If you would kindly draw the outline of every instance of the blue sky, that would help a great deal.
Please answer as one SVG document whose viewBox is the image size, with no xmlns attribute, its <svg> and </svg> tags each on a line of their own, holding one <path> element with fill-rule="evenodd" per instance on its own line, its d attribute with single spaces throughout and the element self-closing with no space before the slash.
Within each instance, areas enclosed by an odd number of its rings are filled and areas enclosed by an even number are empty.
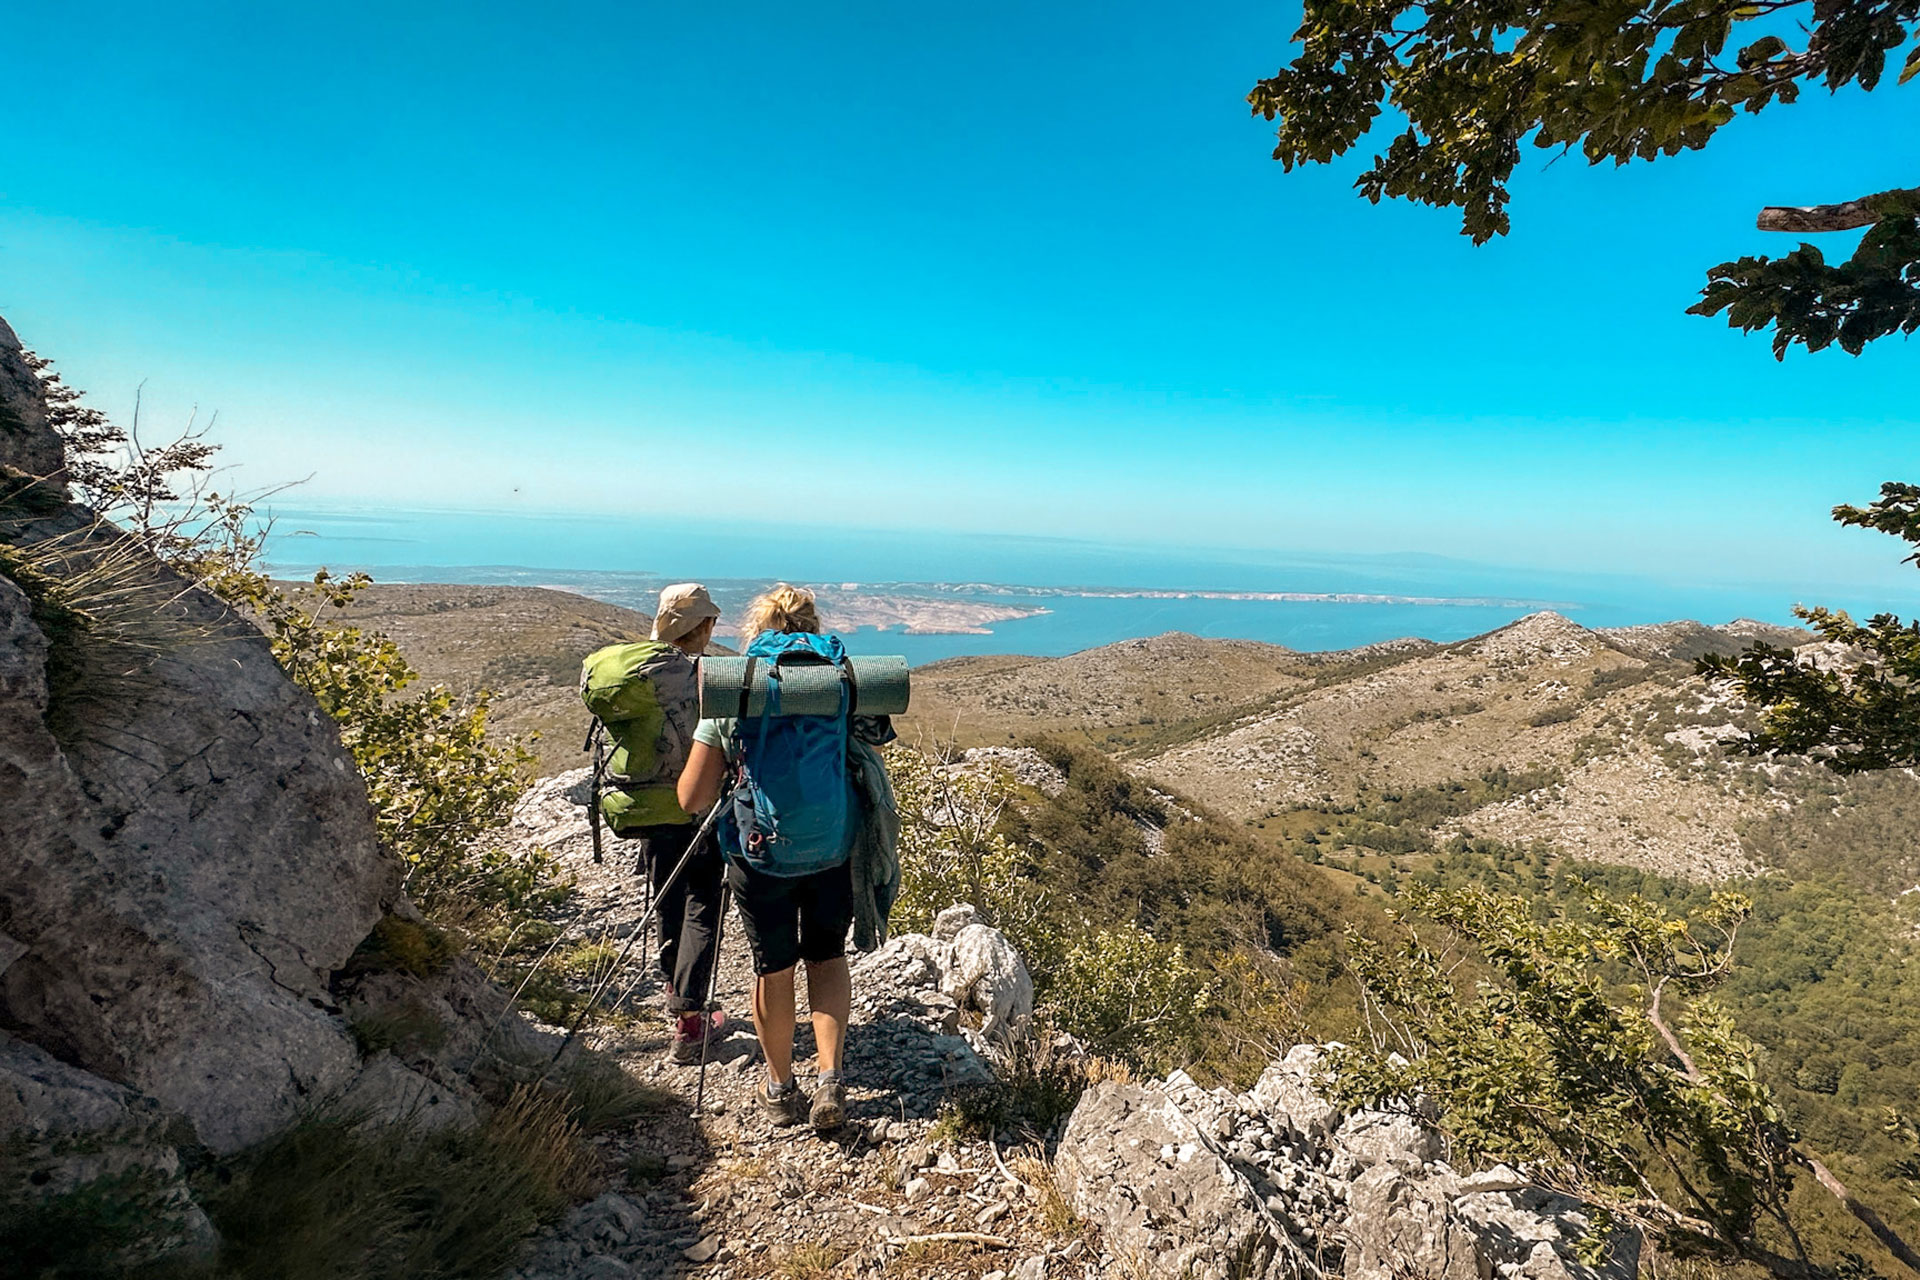
<svg viewBox="0 0 1920 1280">
<path fill-rule="evenodd" d="M 1298 9 L 1283 5 L 672 6 L 643 4 L 46 5 L 27 3 L 36 46 L 8 68 L 16 153 L 0 174 L 0 313 L 100 405 L 125 417 L 139 385 L 153 430 L 217 409 L 229 457 L 257 484 L 312 474 L 300 502 L 526 512 L 679 513 L 710 521 L 792 514 L 833 524 L 1303 550 L 1436 553 L 1507 564 L 1774 580 L 1807 597 L 1828 581 L 1912 586 L 1887 540 L 1828 527 L 1827 508 L 1919 471 L 1914 344 L 1773 361 L 1765 342 L 1683 314 L 1712 262 L 1793 244 L 1751 230 L 1760 205 L 1835 200 L 1917 180 L 1920 85 L 1806 100 L 1730 126 L 1709 151 L 1616 171 L 1530 153 L 1516 184 L 1513 237 L 1475 250 L 1446 211 L 1365 204 L 1349 190 L 1358 163 L 1287 175 L 1269 159 L 1270 126 L 1246 115 L 1244 92 L 1285 60 Z"/>
</svg>

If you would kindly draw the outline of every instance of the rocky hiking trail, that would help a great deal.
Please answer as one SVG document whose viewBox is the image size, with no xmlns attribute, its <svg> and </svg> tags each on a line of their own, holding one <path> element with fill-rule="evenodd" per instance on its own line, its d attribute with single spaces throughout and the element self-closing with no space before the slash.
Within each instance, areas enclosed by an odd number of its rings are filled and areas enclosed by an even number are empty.
<svg viewBox="0 0 1920 1280">
<path fill-rule="evenodd" d="M 1598 1267 L 1578 1261 L 1591 1224 L 1579 1205 L 1506 1168 L 1466 1175 L 1444 1161 L 1442 1138 L 1415 1114 L 1339 1110 L 1315 1089 L 1321 1046 L 1297 1045 L 1244 1093 L 1201 1087 L 1179 1071 L 1162 1082 L 1109 1078 L 1090 1085 L 1060 1133 L 969 1137 L 941 1119 L 943 1103 L 961 1091 L 994 1089 L 996 1046 L 981 1031 L 1003 1025 L 1013 1035 L 1031 1010 L 1032 986 L 1004 938 L 960 906 L 943 913 L 932 935 L 898 934 L 878 952 L 854 958 L 854 1011 L 845 1060 L 850 1122 L 834 1135 L 774 1126 L 754 1105 L 762 1068 L 747 1009 L 751 971 L 736 917 L 726 927 L 717 996 L 730 1014 L 707 1065 L 705 1106 L 694 1112 L 698 1069 L 666 1060 L 669 1024 L 658 974 L 636 944 L 616 984 L 616 1013 L 591 1032 L 589 1044 L 662 1093 L 663 1105 L 628 1129 L 598 1137 L 613 1183 L 539 1239 L 512 1280 L 623 1280 L 627 1277 L 976 1277 L 997 1280 L 1119 1276 L 1243 1280 L 1419 1275 L 1462 1280 L 1631 1280 L 1637 1269 L 1638 1239 L 1619 1231 Z M 605 863 L 592 863 L 583 772 L 542 780 L 522 802 L 510 836 L 556 854 L 577 877 L 568 937 L 623 942 L 642 913 L 646 894 L 628 846 L 609 840 Z M 811 1035 L 802 1005 L 795 1056 L 803 1089 L 810 1088 Z"/>
<path fill-rule="evenodd" d="M 944 973 L 930 952 L 950 954 L 953 917 L 942 940 L 910 935 L 869 956 L 854 956 L 855 1009 L 846 1051 L 849 1121 L 841 1131 L 822 1137 L 806 1125 L 778 1128 L 754 1105 L 763 1070 L 748 1011 L 752 971 L 736 913 L 724 929 L 717 998 L 728 1016 L 708 1060 L 704 1108 L 694 1114 L 699 1068 L 670 1063 L 665 995 L 653 958 L 635 944 L 608 995 L 618 1014 L 587 1035 L 589 1045 L 672 1099 L 629 1131 L 600 1138 L 611 1166 L 626 1170 L 624 1182 L 571 1212 L 514 1273 L 519 1280 L 618 1280 L 630 1276 L 995 1275 L 1033 1280 L 1048 1274 L 1068 1275 L 1088 1246 L 1084 1239 L 1049 1235 L 1034 1207 L 1039 1194 L 1012 1176 L 1009 1149 L 983 1141 L 932 1141 L 942 1101 L 952 1089 L 991 1085 L 993 1072 L 960 1031 L 961 1006 L 939 988 Z M 556 854 L 576 877 L 568 936 L 623 944 L 645 908 L 646 888 L 634 869 L 634 846 L 606 837 L 604 863 L 593 864 L 579 771 L 544 780 L 522 801 L 511 835 Z M 813 1046 L 801 979 L 795 1062 L 802 1089 L 810 1092 Z"/>
</svg>

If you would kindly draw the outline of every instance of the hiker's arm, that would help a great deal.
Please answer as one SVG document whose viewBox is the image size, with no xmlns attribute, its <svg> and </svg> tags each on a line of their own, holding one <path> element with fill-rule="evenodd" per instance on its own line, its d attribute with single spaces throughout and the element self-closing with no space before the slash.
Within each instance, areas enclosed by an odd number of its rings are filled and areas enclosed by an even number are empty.
<svg viewBox="0 0 1920 1280">
<path fill-rule="evenodd" d="M 726 764 L 724 752 L 706 743 L 696 741 L 692 746 L 687 763 L 677 783 L 677 799 L 683 810 L 696 815 L 704 814 L 719 796 Z"/>
</svg>

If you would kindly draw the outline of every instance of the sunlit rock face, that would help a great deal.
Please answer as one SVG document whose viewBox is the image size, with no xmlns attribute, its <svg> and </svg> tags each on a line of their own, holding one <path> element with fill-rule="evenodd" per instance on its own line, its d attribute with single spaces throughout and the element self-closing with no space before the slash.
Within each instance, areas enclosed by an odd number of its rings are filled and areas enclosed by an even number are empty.
<svg viewBox="0 0 1920 1280">
<path fill-rule="evenodd" d="M 282 672 L 260 634 L 209 596 L 187 587 L 158 565 L 139 562 L 122 578 L 142 590 L 142 648 L 113 644 L 0 574 L 0 989 L 0 1025 L 68 1066 L 137 1091 L 187 1122 L 198 1142 L 228 1152 L 275 1133 L 304 1106 L 345 1086 L 359 1058 L 331 1003 L 329 981 L 397 893 L 397 865 L 378 847 L 363 787 L 328 718 Z M 57 475 L 64 464 L 43 393 L 12 331 L 0 322 L 0 455 L 18 495 L 21 475 Z M 116 535 L 48 484 L 0 512 L 0 537 L 20 550 L 65 537 L 87 551 L 109 545 Z"/>
</svg>

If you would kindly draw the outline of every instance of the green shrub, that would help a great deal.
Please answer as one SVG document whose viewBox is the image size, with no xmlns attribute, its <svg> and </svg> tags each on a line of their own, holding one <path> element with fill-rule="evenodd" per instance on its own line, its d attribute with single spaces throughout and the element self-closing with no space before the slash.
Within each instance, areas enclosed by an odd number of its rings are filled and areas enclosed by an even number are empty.
<svg viewBox="0 0 1920 1280">
<path fill-rule="evenodd" d="M 1183 802 L 1177 810 L 1145 784 L 1085 748 L 1044 741 L 1033 746 L 1068 775 L 1059 795 L 1024 795 L 1016 802 L 1006 779 L 957 773 L 902 745 L 888 756 L 902 815 L 903 892 L 892 916 L 897 929 L 927 929 L 940 908 L 969 901 L 1019 949 L 1034 978 L 1039 1009 L 1099 1053 L 1145 1066 L 1191 1065 L 1222 1077 L 1258 1074 L 1255 1044 L 1273 1044 L 1352 993 L 1337 964 L 1338 928 L 1355 915 L 1321 874 L 1293 852 Z M 1316 974 L 1331 959 L 1311 1001 L 1298 1000 L 1289 969 L 1308 956 Z M 1234 957 L 1258 952 L 1271 958 L 1255 980 Z M 1345 1033 L 1351 1019 L 1336 1014 L 1331 1023 Z M 1232 972 L 1232 981 L 1216 985 L 1213 974 Z M 1148 830 L 1157 831 L 1159 850 L 1149 847 Z"/>
<path fill-rule="evenodd" d="M 1353 1048 L 1331 1058 L 1329 1087 L 1351 1105 L 1424 1095 L 1440 1108 L 1440 1122 L 1463 1157 L 1525 1163 L 1539 1175 L 1644 1230 L 1662 1250 L 1814 1274 L 1807 1254 L 1831 1268 L 1856 1249 L 1878 1247 L 1802 1174 L 1814 1167 L 1786 1099 L 1767 1083 L 1769 1055 L 1736 1027 L 1731 1011 L 1742 1005 L 1733 950 L 1736 930 L 1745 944 L 1760 915 L 1749 897 L 1686 885 L 1680 911 L 1643 896 L 1574 882 L 1563 907 L 1479 887 L 1412 889 L 1408 898 L 1422 926 L 1391 948 L 1356 938 L 1354 964 L 1381 1009 L 1399 1019 L 1401 1042 L 1418 1046 L 1411 1061 Z M 1849 1174 L 1856 1195 L 1867 1185 L 1903 1217 L 1909 1205 L 1878 1176 L 1865 1183 Z M 1850 1076 L 1868 1080 L 1861 1061 L 1852 1061 L 1833 1083 L 1846 1104 Z M 1826 1087 L 1830 1072 L 1814 1061 L 1802 1076 L 1807 1085 Z M 1854 1029 L 1829 1018 L 1825 1036 L 1849 1036 Z M 1458 874 L 1466 853 L 1449 854 L 1449 874 Z M 1838 1138 L 1850 1154 L 1860 1139 Z"/>
<path fill-rule="evenodd" d="M 450 1032 L 434 1011 L 418 1000 L 406 1000 L 394 1006 L 357 1010 L 350 1019 L 349 1029 L 361 1054 L 367 1057 L 386 1050 L 405 1057 L 431 1053 L 444 1045 Z"/>
<path fill-rule="evenodd" d="M 1087 931 L 1066 948 L 1051 985 L 1057 997 L 1047 1005 L 1061 1028 L 1083 1041 L 1095 1054 L 1147 1061 L 1179 1061 L 1197 1032 L 1210 1003 L 1209 983 L 1179 944 L 1161 942 L 1139 925 L 1120 923 Z"/>
<path fill-rule="evenodd" d="M 348 975 L 384 972 L 403 973 L 416 978 L 426 978 L 445 971 L 459 952 L 458 943 L 444 931 L 430 924 L 412 922 L 388 913 L 382 917 L 350 957 L 344 971 Z"/>
<path fill-rule="evenodd" d="M 939 767 L 937 760 L 898 744 L 888 751 L 887 764 L 902 822 L 900 838 L 901 886 L 889 919 L 895 931 L 928 931 L 939 911 L 959 903 L 971 904 L 985 921 L 1004 932 L 1026 960 L 1037 981 L 1050 972 L 1060 945 L 1050 897 L 1034 885 L 1034 854 L 1001 829 L 1012 796 L 1004 778 L 958 773 Z"/>
</svg>

